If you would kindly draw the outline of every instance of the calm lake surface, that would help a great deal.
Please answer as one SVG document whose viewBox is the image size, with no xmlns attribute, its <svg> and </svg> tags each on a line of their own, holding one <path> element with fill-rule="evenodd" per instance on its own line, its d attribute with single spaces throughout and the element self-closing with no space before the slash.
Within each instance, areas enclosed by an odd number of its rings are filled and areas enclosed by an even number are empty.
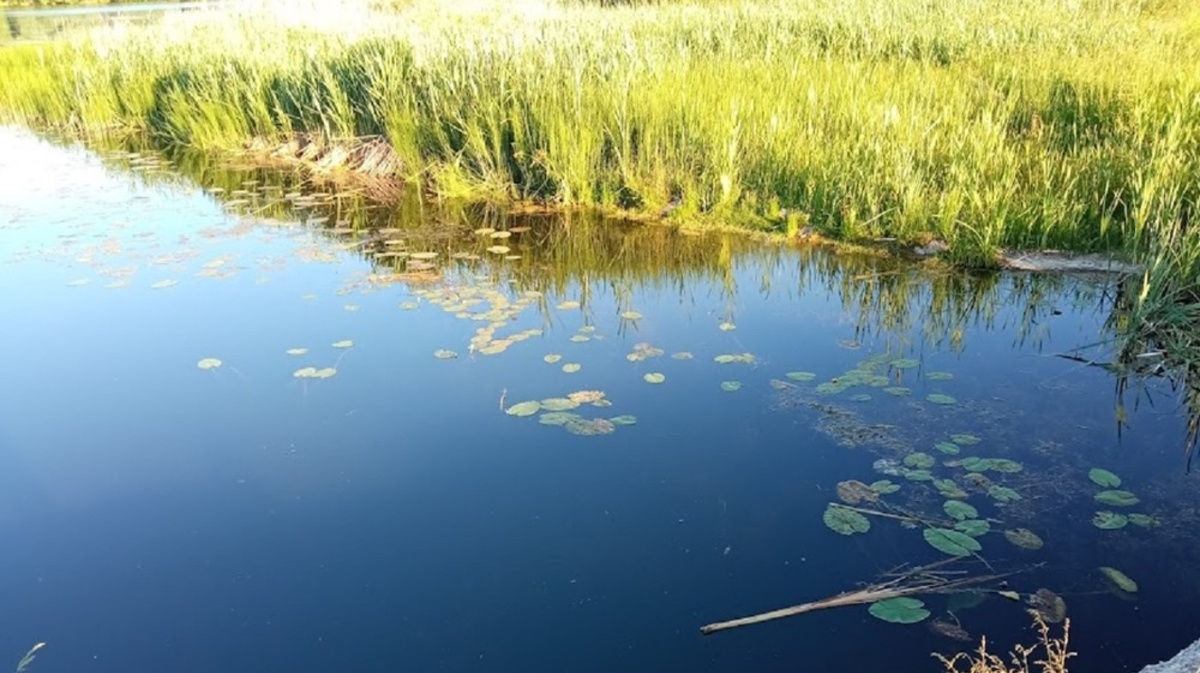
<svg viewBox="0 0 1200 673">
<path fill-rule="evenodd" d="M 868 533 L 841 536 L 822 523 L 840 481 L 889 479 L 902 488 L 865 507 L 948 521 L 941 496 L 911 453 L 933 457 L 932 477 L 953 480 L 991 526 L 977 554 L 952 566 L 973 574 L 1016 572 L 1008 587 L 1025 595 L 1047 587 L 1067 600 L 1076 671 L 1131 671 L 1168 656 L 1200 635 L 1185 618 L 1199 600 L 1196 477 L 1184 474 L 1181 419 L 1169 390 L 1152 386 L 1126 395 L 1127 424 L 1117 436 L 1115 379 L 1109 371 L 1054 356 L 1104 340 L 1110 281 L 940 272 L 764 245 L 741 238 L 574 219 L 503 219 L 490 212 L 408 202 L 365 207 L 362 196 L 315 187 L 286 172 L 246 172 L 54 145 L 21 131 L 0 128 L 0 346 L 5 354 L 0 395 L 0 596 L 0 657 L 16 661 L 34 642 L 49 642 L 30 671 L 869 671 L 938 671 L 930 653 L 967 649 L 981 634 L 1002 647 L 1034 639 L 1023 605 L 997 597 L 954 612 L 973 642 L 953 642 L 927 626 L 881 622 L 860 605 L 828 610 L 705 637 L 700 625 L 818 599 L 874 581 L 891 568 L 948 558 L 898 520 L 871 515 Z M 1112 470 L 1140 501 L 1130 507 L 1097 504 L 1091 468 Z M 1091 522 L 1098 510 L 1151 515 L 1158 526 L 1100 530 Z M 1012 460 L 977 484 L 959 461 L 972 456 Z M 1139 584 L 1136 594 L 1114 592 L 1098 568 L 1118 568 Z M 1017 548 L 1001 531 L 1028 527 L 1045 541 L 1039 550 Z M 949 620 L 946 596 L 921 596 L 934 618 Z M 951 456 L 933 448 L 953 435 L 973 434 Z M 1000 503 L 988 486 L 1011 488 L 1021 500 Z"/>
</svg>

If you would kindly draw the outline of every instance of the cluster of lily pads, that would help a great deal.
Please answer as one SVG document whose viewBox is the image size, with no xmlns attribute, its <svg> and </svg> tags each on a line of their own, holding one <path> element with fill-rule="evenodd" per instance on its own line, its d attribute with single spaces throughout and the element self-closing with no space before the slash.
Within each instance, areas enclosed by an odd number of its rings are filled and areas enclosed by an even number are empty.
<svg viewBox="0 0 1200 673">
<path fill-rule="evenodd" d="M 585 405 L 600 408 L 606 408 L 612 405 L 603 391 L 583 390 L 571 393 L 565 397 L 519 402 L 505 409 L 506 414 L 516 417 L 527 417 L 539 415 L 539 423 L 543 425 L 562 428 L 573 435 L 590 436 L 611 434 L 620 426 L 630 426 L 636 424 L 637 418 L 631 415 L 621 415 L 607 418 L 603 417 L 587 418 L 573 411 Z"/>
<path fill-rule="evenodd" d="M 1135 494 L 1127 490 L 1120 490 L 1122 479 L 1112 472 L 1102 468 L 1092 468 L 1088 475 L 1091 482 L 1104 489 L 1094 494 L 1094 499 L 1097 503 L 1114 507 L 1130 507 L 1138 504 L 1140 500 Z M 1110 510 L 1098 510 L 1091 521 L 1097 528 L 1108 530 L 1120 529 L 1131 523 L 1144 528 L 1151 528 L 1159 526 L 1160 522 L 1156 517 L 1142 513 L 1121 513 Z"/>
<path fill-rule="evenodd" d="M 856 387 L 867 387 L 879 389 L 886 394 L 898 397 L 904 397 L 912 394 L 912 390 L 902 385 L 905 372 L 917 368 L 921 363 L 913 358 L 896 358 L 885 352 L 865 358 L 854 367 L 817 385 L 814 389 L 816 393 L 823 395 L 836 395 Z M 954 404 L 958 401 L 952 396 L 941 393 L 932 393 L 925 398 L 931 403 L 946 405 Z M 931 381 L 945 381 L 953 379 L 953 374 L 948 371 L 925 372 L 925 379 Z M 806 372 L 788 373 L 788 378 L 797 381 L 806 382 L 814 379 L 816 375 Z M 867 401 L 871 399 L 868 393 L 857 393 L 849 399 L 853 401 Z"/>
</svg>

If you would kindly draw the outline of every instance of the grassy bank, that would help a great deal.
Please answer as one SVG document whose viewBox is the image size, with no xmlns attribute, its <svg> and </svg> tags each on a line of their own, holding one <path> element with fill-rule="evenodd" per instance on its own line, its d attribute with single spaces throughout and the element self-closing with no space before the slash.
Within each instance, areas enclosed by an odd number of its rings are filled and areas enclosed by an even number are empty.
<svg viewBox="0 0 1200 673">
<path fill-rule="evenodd" d="M 253 10 L 175 18 L 159 31 L 114 29 L 67 41 L 0 48 L 0 108 L 7 119 L 34 124 L 71 124 L 88 133 L 117 128 L 147 131 L 162 141 L 212 149 L 236 148 L 254 137 L 281 140 L 296 132 L 314 132 L 329 140 L 375 134 L 389 140 L 408 177 L 422 177 L 442 192 L 738 221 L 752 227 L 811 227 L 828 236 L 847 239 L 945 240 L 958 260 L 987 261 L 998 246 L 1127 252 L 1146 257 L 1164 241 L 1196 240 L 1182 229 L 1200 192 L 1200 10 L 1185 0 L 905 0 L 812 0 L 540 4 L 439 3 L 413 0 L 385 16 L 318 5 L 289 14 L 310 20 L 302 25 Z"/>
</svg>

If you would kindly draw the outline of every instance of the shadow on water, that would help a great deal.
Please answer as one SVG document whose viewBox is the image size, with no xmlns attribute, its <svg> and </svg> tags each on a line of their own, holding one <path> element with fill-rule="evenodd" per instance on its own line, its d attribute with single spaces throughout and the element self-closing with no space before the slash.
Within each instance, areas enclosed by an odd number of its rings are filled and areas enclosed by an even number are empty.
<svg viewBox="0 0 1200 673">
<path fill-rule="evenodd" d="M 251 283 L 176 295 L 203 319 L 180 312 L 158 341 L 202 335 L 230 351 L 220 395 L 205 399 L 186 376 L 157 383 L 154 396 L 189 390 L 209 414 L 169 433 L 204 437 L 202 450 L 176 449 L 200 466 L 213 447 L 244 440 L 214 421 L 254 411 L 238 433 L 263 433 L 262 448 L 287 444 L 286 456 L 224 457 L 278 492 L 233 495 L 233 502 L 273 513 L 236 541 L 237 574 L 272 578 L 241 582 L 226 600 L 251 613 L 305 595 L 299 616 L 349 613 L 340 629 L 324 625 L 337 654 L 321 649 L 307 623 L 268 627 L 247 619 L 237 630 L 251 642 L 276 636 L 297 657 L 327 665 L 355 645 L 402 642 L 373 661 L 406 661 L 418 669 L 503 670 L 544 647 L 547 667 L 562 670 L 793 670 L 802 661 L 821 669 L 883 670 L 912 655 L 910 670 L 935 670 L 925 653 L 965 648 L 919 627 L 897 627 L 850 608 L 696 641 L 700 624 L 827 596 L 902 564 L 927 562 L 944 551 L 916 529 L 973 530 L 984 549 L 965 566 L 1019 573 L 1008 581 L 1024 597 L 1045 586 L 1067 598 L 1082 670 L 1132 670 L 1195 637 L 1184 623 L 1132 629 L 1134 621 L 1170 614 L 1199 598 L 1196 490 L 1175 447 L 1190 430 L 1176 409 L 1120 406 L 1132 380 L 1144 400 L 1173 394 L 1154 366 L 1117 373 L 1089 362 L 1138 362 L 1136 349 L 1120 350 L 1121 288 L 1114 279 L 974 272 L 871 256 L 767 244 L 739 235 L 604 221 L 585 215 L 511 215 L 487 206 L 428 201 L 411 192 L 383 205 L 355 185 L 315 181 L 300 171 L 230 166 L 187 154 L 168 159 L 126 149 L 102 152 L 103 163 L 168 196 L 200 186 L 228 220 L 180 238 L 285 240 L 334 302 L 319 320 L 284 301 L 314 290 L 299 282 L 267 300 L 254 299 Z M 924 597 L 933 616 L 1001 642 L 1028 640 L 1019 603 Z M 364 342 L 338 356 L 333 381 L 294 380 L 265 353 L 350 335 Z M 846 482 L 872 485 L 890 480 L 868 499 L 870 531 L 838 530 L 821 513 L 848 503 Z M 1116 599 L 1096 567 L 1119 567 L 1143 586 Z M 204 507 L 180 507 L 176 516 L 195 518 L 188 530 L 205 531 Z M 185 351 L 187 376 L 210 351 Z M 385 315 L 365 330 L 345 316 Z M 220 566 L 220 554 L 197 544 L 195 555 Z M 220 278 L 226 266 L 204 264 L 197 275 Z M 156 535 L 175 528 L 132 516 Z M 1061 357 L 1095 342 L 1084 362 Z M 250 308 L 219 313 L 240 294 Z M 276 378 L 306 405 L 296 412 Z M 202 503 L 208 508 L 232 501 L 223 491 Z M 187 567 L 193 557 L 171 557 L 162 567 Z M 276 323 L 299 343 L 277 343 Z M 319 556 L 320 572 L 294 562 Z M 395 347 L 371 351 L 371 337 Z M 69 247 L 66 258 L 92 260 Z M 209 641 L 235 638 L 217 629 Z M 534 637 L 513 624 L 535 624 Z M 575 358 L 584 374 L 564 369 Z"/>
</svg>

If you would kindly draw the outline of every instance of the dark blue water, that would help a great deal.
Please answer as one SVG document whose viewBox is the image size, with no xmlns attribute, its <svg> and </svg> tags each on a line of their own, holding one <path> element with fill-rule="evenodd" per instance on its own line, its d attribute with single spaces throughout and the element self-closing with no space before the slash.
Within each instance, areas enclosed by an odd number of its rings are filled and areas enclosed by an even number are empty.
<svg viewBox="0 0 1200 673">
<path fill-rule="evenodd" d="M 1177 616 L 1200 597 L 1193 567 L 1196 479 L 1183 474 L 1182 422 L 1167 390 L 1152 385 L 1116 432 L 1114 381 L 1110 372 L 1053 356 L 1104 338 L 1106 280 L 970 277 L 769 247 L 730 237 L 691 237 L 609 223 L 534 221 L 532 230 L 501 241 L 472 234 L 470 217 L 449 236 L 404 214 L 408 249 L 440 252 L 433 268 L 384 283 L 363 255 L 362 234 L 331 235 L 298 211 L 285 220 L 253 184 L 249 205 L 223 209 L 236 182 L 218 197 L 139 158 L 93 156 L 9 130 L 0 135 L 0 352 L 5 353 L 0 384 L 0 661 L 47 641 L 31 671 L 651 671 L 940 670 L 928 654 L 969 648 L 925 627 L 883 623 L 858 605 L 704 637 L 700 625 L 817 599 L 870 582 L 892 567 L 944 559 L 915 531 L 878 517 L 866 535 L 838 536 L 821 522 L 839 480 L 880 478 L 871 463 L 916 449 L 928 452 L 951 433 L 976 433 L 983 441 L 962 453 L 1022 461 L 1023 473 L 990 476 L 1026 495 L 1017 507 L 971 495 L 983 516 L 1036 530 L 1047 542 L 1041 551 L 1018 550 L 996 532 L 981 537 L 981 557 L 1023 594 L 1047 586 L 1067 599 L 1077 671 L 1128 671 L 1172 654 L 1200 634 Z M 635 415 L 637 424 L 585 437 L 501 409 L 583 390 L 604 391 L 612 407 L 575 409 L 589 418 Z M 1115 471 L 1163 526 L 1102 531 L 1092 526 L 1092 466 Z M 970 634 L 1004 646 L 1033 637 L 1021 604 L 993 598 L 957 616 Z M 451 295 L 517 303 L 495 336 L 540 331 L 492 356 L 470 347 L 483 303 L 449 313 L 432 300 Z M 879 370 L 913 394 L 896 398 L 868 385 L 824 396 L 813 388 L 876 354 L 919 359 L 919 368 Z M 927 484 L 891 477 L 904 485 L 896 505 L 937 514 L 942 501 Z M 1113 595 L 1095 568 L 1117 566 L 1140 583 L 1135 602 Z M 771 385 L 791 371 L 814 371 L 816 382 Z M 625 358 L 641 342 L 665 352 L 640 362 Z M 306 366 L 337 368 L 329 379 L 294 378 Z M 715 355 L 747 352 L 755 363 L 716 364 Z M 925 401 L 931 392 L 954 395 L 951 407 Z M 925 604 L 941 616 L 946 598 L 929 595 Z M 520 260 L 482 251 L 499 242 Z M 971 573 L 992 572 L 971 558 L 960 565 Z M 454 251 L 478 253 L 481 260 L 450 260 Z M 721 381 L 741 381 L 738 392 L 722 392 Z"/>
</svg>

